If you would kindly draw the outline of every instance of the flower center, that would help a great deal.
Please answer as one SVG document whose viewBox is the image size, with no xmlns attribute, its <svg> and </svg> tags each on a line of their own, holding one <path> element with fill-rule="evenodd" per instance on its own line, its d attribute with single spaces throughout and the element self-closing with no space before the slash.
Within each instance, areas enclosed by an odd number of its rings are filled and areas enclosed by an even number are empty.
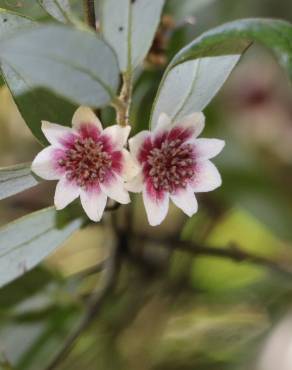
<svg viewBox="0 0 292 370">
<path fill-rule="evenodd" d="M 148 175 L 152 180 L 152 184 L 156 190 L 163 190 L 172 193 L 179 188 L 185 188 L 189 181 L 193 179 L 195 172 L 195 161 L 192 146 L 189 144 L 183 144 L 182 139 L 168 140 L 166 139 L 159 148 L 157 147 L 153 148 L 149 153 L 147 160 L 149 170 Z"/>
<path fill-rule="evenodd" d="M 65 156 L 58 161 L 59 166 L 65 170 L 67 179 L 71 181 L 75 181 L 78 186 L 86 188 L 96 182 L 96 181 L 103 182 L 108 171 L 112 165 L 112 158 L 110 153 L 104 150 L 104 145 L 101 141 L 97 142 L 90 138 L 77 138 L 71 148 L 65 151 Z"/>
</svg>

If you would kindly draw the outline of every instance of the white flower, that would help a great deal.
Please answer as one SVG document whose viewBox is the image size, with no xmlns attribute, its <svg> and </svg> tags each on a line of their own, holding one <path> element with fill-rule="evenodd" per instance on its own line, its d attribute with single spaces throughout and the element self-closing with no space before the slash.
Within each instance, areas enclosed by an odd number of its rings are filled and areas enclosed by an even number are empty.
<svg viewBox="0 0 292 370">
<path fill-rule="evenodd" d="M 217 169 L 209 159 L 219 154 L 225 145 L 224 141 L 217 139 L 205 139 L 196 137 L 203 131 L 205 118 L 203 113 L 195 113 L 185 117 L 178 123 L 173 124 L 167 114 L 163 113 L 159 116 L 158 123 L 154 131 L 142 131 L 129 140 L 130 152 L 140 167 L 140 173 L 126 184 L 128 190 L 134 192 L 142 192 L 144 204 L 150 225 L 158 225 L 163 221 L 167 214 L 169 206 L 169 199 L 190 217 L 197 212 L 198 207 L 195 192 L 205 192 L 213 190 L 221 185 L 221 178 Z"/>
<path fill-rule="evenodd" d="M 51 145 L 42 150 L 36 157 L 32 164 L 32 171 L 46 180 L 59 180 L 56 187 L 54 202 L 57 209 L 62 209 L 74 200 L 80 196 L 81 203 L 90 220 L 97 221 L 101 219 L 108 197 L 120 203 L 125 204 L 130 202 L 129 194 L 125 188 L 124 181 L 135 174 L 135 166 L 128 151 L 123 148 L 127 141 L 130 130 L 130 126 L 123 127 L 115 125 L 103 129 L 101 123 L 91 109 L 87 107 L 79 107 L 72 118 L 72 128 L 44 121 L 42 123 L 42 131 Z"/>
</svg>

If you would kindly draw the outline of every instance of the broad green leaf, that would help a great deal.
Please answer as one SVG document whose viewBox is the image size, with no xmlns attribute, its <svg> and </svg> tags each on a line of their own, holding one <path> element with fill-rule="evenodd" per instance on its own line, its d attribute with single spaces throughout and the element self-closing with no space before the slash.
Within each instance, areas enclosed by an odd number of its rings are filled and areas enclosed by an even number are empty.
<svg viewBox="0 0 292 370">
<path fill-rule="evenodd" d="M 2 288 L 1 287 L 0 300 L 1 310 L 6 310 L 7 311 L 12 307 L 22 303 L 22 302 L 34 297 L 37 293 L 43 293 L 46 288 L 49 285 L 53 283 L 61 283 L 63 282 L 59 275 L 54 274 L 43 266 L 39 266 L 30 271 L 21 278 L 16 280 Z"/>
<path fill-rule="evenodd" d="M 67 23 L 67 13 L 71 11 L 70 6 L 69 0 L 38 0 L 38 1 L 43 8 L 54 18 L 63 23 Z"/>
<path fill-rule="evenodd" d="M 14 100 L 21 114 L 27 125 L 39 142 L 45 145 L 48 143 L 41 130 L 41 121 L 44 120 L 70 126 L 73 114 L 77 106 L 62 98 L 57 96 L 52 92 L 46 89 L 40 88 L 32 88 L 25 79 L 14 71 L 9 65 L 4 63 L 2 66 L 2 71 L 5 81 L 11 92 Z"/>
<path fill-rule="evenodd" d="M 174 122 L 193 112 L 197 112 L 202 111 L 216 94 L 230 74 L 240 57 L 239 55 L 228 55 L 230 56 L 212 57 L 201 58 L 180 64 L 169 71 L 163 82 L 160 86 L 159 91 L 154 103 L 154 108 L 151 120 L 151 126 L 154 127 L 157 123 L 160 113 L 166 112 Z"/>
<path fill-rule="evenodd" d="M 141 62 L 146 55 L 150 47 L 159 23 L 161 12 L 164 4 L 164 0 L 118 0 L 101 0 L 99 9 L 101 25 L 101 31 L 106 41 L 110 44 L 117 54 L 121 71 L 126 72 L 136 67 Z"/>
<path fill-rule="evenodd" d="M 6 63 L 2 63 L 1 68 L 4 79 L 12 94 L 14 100 L 24 120 L 32 132 L 41 143 L 46 144 L 47 142 L 41 130 L 41 120 L 46 120 L 62 124 L 69 125 L 76 106 L 69 102 L 55 95 L 51 91 L 39 88 L 32 88 L 28 81 L 24 80 L 22 76 L 18 74 Z M 26 25 L 34 24 L 33 22 L 27 18 L 4 10 L 0 10 L 0 39 L 3 39 L 7 37 L 17 29 Z"/>
<path fill-rule="evenodd" d="M 180 63 L 202 57 L 212 56 L 216 56 L 241 53 L 243 49 L 252 42 L 258 42 L 272 50 L 277 57 L 279 61 L 288 71 L 292 78 L 292 46 L 291 42 L 292 32 L 292 24 L 286 21 L 274 19 L 251 18 L 239 20 L 227 23 L 206 32 L 185 47 L 174 57 L 169 66 L 168 70 Z"/>
<path fill-rule="evenodd" d="M 292 48 L 290 40 L 292 36 L 292 25 L 285 21 L 270 19 L 245 19 L 224 24 L 204 33 L 176 54 L 166 70 L 156 97 L 151 118 L 151 126 L 155 127 L 158 115 L 162 112 L 170 114 L 174 120 L 195 110 L 202 110 L 210 101 L 224 82 L 244 50 L 254 41 L 259 42 L 272 50 L 281 64 L 285 66 L 292 78 Z M 180 96 L 184 89 L 189 92 L 184 99 Z"/>
<path fill-rule="evenodd" d="M 28 26 L 34 23 L 28 18 L 24 16 L 13 13 L 4 9 L 0 8 L 0 39 L 3 39 L 8 36 L 12 34 L 20 27 Z"/>
<path fill-rule="evenodd" d="M 114 53 L 106 43 L 100 39 L 91 31 L 76 29 L 58 25 L 44 25 L 20 30 L 11 37 L 0 40 L 0 56 L 1 62 L 9 65 L 12 70 L 24 80 L 26 84 L 32 88 L 43 87 L 51 90 L 75 103 L 98 107 L 104 106 L 114 98 L 119 82 L 119 74 L 117 62 Z"/>
<path fill-rule="evenodd" d="M 38 184 L 37 178 L 31 173 L 30 164 L 21 164 L 17 165 L 8 167 L 0 168 L 0 200 L 10 196 L 18 193 L 24 190 L 32 187 Z"/>
<path fill-rule="evenodd" d="M 61 227 L 57 219 L 57 214 L 53 206 L 52 207 L 36 212 L 15 221 L 5 226 L 0 229 L 0 287 L 15 279 L 30 270 L 56 249 L 60 245 L 75 231 L 82 226 L 82 219 L 76 219 L 67 223 Z"/>
</svg>

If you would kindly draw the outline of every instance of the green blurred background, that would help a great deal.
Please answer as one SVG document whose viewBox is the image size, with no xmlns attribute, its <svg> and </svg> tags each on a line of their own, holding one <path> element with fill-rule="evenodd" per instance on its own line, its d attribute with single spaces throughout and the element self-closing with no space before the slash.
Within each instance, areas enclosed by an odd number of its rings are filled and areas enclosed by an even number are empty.
<svg viewBox="0 0 292 370">
<path fill-rule="evenodd" d="M 154 241 L 150 242 L 146 240 L 138 246 L 157 263 L 155 269 L 145 270 L 130 262 L 123 267 L 117 287 L 108 297 L 97 319 L 79 339 L 74 349 L 59 369 L 116 370 L 292 370 L 292 279 L 260 266 L 211 257 L 193 257 L 177 249 L 170 253 Z M 203 137 L 219 137 L 227 142 L 223 152 L 215 161 L 223 177 L 223 186 L 214 192 L 199 197 L 199 213 L 188 220 L 178 209 L 171 209 L 166 221 L 158 228 L 149 228 L 140 198 L 135 198 L 132 205 L 134 231 L 155 239 L 179 235 L 184 240 L 224 248 L 233 243 L 252 253 L 269 258 L 292 270 L 292 91 L 287 75 L 278 65 L 270 53 L 255 44 L 245 54 L 222 90 L 205 111 L 207 121 Z M 0 290 L 0 352 L 3 356 L 1 368 L 10 369 L 6 358 L 17 370 L 43 370 L 58 350 L 84 310 L 84 302 L 99 278 L 99 274 L 91 268 L 106 258 L 114 237 L 105 225 L 91 225 L 76 234 L 41 266 Z M 227 21 L 248 17 L 275 17 L 292 21 L 292 0 L 203 0 L 197 1 L 169 0 L 155 41 L 143 69 L 137 74 L 131 116 L 136 131 L 147 127 L 152 102 L 164 69 L 172 55 L 202 32 Z M 6 87 L 2 85 L 0 92 L 0 167 L 32 160 L 40 147 L 24 123 Z M 53 204 L 54 183 L 45 183 L 2 201 L 0 205 L 0 221 L 2 225 L 32 211 Z M 0 6 L 44 20 L 45 16 L 35 1 L 14 1 L 0 1 Z M 103 121 L 109 124 L 113 119 L 111 110 L 103 110 Z M 118 209 L 117 217 L 124 218 L 123 209 Z M 76 0 L 76 12 L 80 10 Z"/>
</svg>

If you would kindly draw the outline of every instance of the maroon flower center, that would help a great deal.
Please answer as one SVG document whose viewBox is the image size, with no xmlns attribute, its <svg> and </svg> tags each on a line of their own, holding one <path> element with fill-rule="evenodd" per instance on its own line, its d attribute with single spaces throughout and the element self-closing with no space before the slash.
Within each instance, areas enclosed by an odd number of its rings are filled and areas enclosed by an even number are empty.
<svg viewBox="0 0 292 370">
<path fill-rule="evenodd" d="M 103 182 L 112 165 L 112 154 L 105 150 L 104 145 L 101 141 L 95 141 L 90 137 L 85 138 L 79 137 L 74 142 L 69 149 L 65 150 L 65 156 L 58 160 L 58 164 L 64 171 L 65 169 L 67 179 L 75 182 L 78 186 L 87 188 L 89 186 L 97 182 Z"/>
<path fill-rule="evenodd" d="M 193 179 L 195 172 L 195 163 L 193 149 L 190 144 L 186 144 L 180 139 L 169 140 L 167 139 L 161 143 L 160 147 L 155 147 L 150 150 L 147 159 L 147 177 L 150 177 L 153 185 L 156 190 L 161 191 L 159 190 L 167 191 L 171 193 L 175 192 L 177 189 L 186 187 L 189 181 Z"/>
</svg>

